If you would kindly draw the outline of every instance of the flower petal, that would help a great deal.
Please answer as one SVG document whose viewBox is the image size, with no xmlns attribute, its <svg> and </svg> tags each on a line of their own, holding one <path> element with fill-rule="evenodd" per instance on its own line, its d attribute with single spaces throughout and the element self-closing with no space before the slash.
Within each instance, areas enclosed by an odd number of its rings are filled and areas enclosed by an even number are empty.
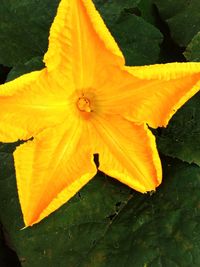
<svg viewBox="0 0 200 267">
<path fill-rule="evenodd" d="M 121 182 L 140 192 L 144 192 L 153 190 L 161 183 L 162 175 L 161 165 L 156 146 L 155 139 L 150 130 L 148 130 L 146 125 L 138 126 L 118 116 L 100 117 L 96 116 L 93 122 L 97 131 L 100 136 L 99 140 L 99 144 L 96 150 L 99 154 L 99 170 L 117 179 Z"/>
<path fill-rule="evenodd" d="M 67 0 L 62 0 L 59 5 L 57 15 L 51 27 L 49 41 L 49 48 L 44 58 L 48 70 L 53 70 L 58 72 L 63 78 L 67 73 L 71 72 L 75 80 L 76 88 L 80 89 L 89 87 L 93 79 L 97 75 L 93 75 L 94 71 L 98 75 L 100 69 L 103 69 L 105 65 L 110 63 L 114 65 L 124 64 L 124 59 L 122 54 L 116 43 L 104 23 L 91 0 L 75 0 L 71 1 Z"/>
<path fill-rule="evenodd" d="M 127 109 L 126 117 L 136 122 L 147 122 L 151 127 L 156 128 L 160 126 L 166 126 L 173 115 L 183 104 L 199 91 L 200 87 L 200 63 L 167 63 L 169 64 L 164 64 L 140 67 L 126 67 L 129 73 L 133 75 L 133 79 L 138 78 L 145 83 L 142 85 L 134 92 L 134 87 L 129 91 L 133 90 L 132 102 Z"/>
<path fill-rule="evenodd" d="M 0 142 L 13 142 L 19 139 L 28 139 L 45 128 L 52 126 L 64 120 L 66 116 L 67 102 L 64 97 L 65 94 L 60 91 L 58 87 L 49 77 L 45 69 L 41 71 L 32 72 L 5 84 L 0 85 Z"/>
<path fill-rule="evenodd" d="M 82 130 L 80 123 L 74 122 L 67 130 L 65 124 L 62 124 L 51 129 L 47 129 L 34 140 L 26 143 L 22 145 L 14 152 L 14 156 L 19 197 L 26 227 L 32 225 L 40 221 L 51 213 L 57 209 L 67 201 L 96 174 L 97 170 L 93 160 L 93 155 L 85 142 L 85 136 L 80 137 Z"/>
<path fill-rule="evenodd" d="M 98 91 L 98 110 L 107 114 L 121 114 L 126 118 L 138 124 L 147 123 L 152 127 L 156 128 L 159 126 L 166 126 L 173 114 L 190 98 L 200 90 L 200 63 L 170 63 L 165 64 L 137 67 L 129 67 L 117 68 L 112 66 L 106 70 L 110 77 L 107 82 L 100 87 Z"/>
<path fill-rule="evenodd" d="M 142 66 L 129 67 L 125 67 L 126 71 L 127 70 L 136 77 L 141 79 L 154 80 L 152 79 L 165 80 L 169 80 L 182 78 L 186 76 L 195 74 L 200 72 L 200 63 L 196 62 L 189 62 L 185 63 L 173 62 L 175 63 L 158 64 Z"/>
</svg>

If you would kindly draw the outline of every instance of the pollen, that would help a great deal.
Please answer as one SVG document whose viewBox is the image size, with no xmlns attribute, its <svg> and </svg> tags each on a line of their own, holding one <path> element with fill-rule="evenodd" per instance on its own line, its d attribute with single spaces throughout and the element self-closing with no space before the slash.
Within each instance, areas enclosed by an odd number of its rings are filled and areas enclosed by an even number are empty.
<svg viewBox="0 0 200 267">
<path fill-rule="evenodd" d="M 80 96 L 77 102 L 77 106 L 80 111 L 84 112 L 88 112 L 88 113 L 92 111 L 91 109 L 90 102 L 90 101 L 87 97 L 83 96 L 81 98 Z"/>
</svg>

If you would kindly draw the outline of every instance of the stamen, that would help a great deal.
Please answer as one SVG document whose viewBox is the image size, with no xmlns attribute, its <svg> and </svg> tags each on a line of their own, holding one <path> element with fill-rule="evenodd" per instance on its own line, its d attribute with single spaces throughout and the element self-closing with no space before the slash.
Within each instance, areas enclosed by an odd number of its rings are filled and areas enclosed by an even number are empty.
<svg viewBox="0 0 200 267">
<path fill-rule="evenodd" d="M 80 96 L 77 102 L 77 106 L 80 111 L 84 112 L 88 112 L 88 113 L 92 111 L 90 105 L 90 100 L 84 96 L 81 97 Z"/>
</svg>

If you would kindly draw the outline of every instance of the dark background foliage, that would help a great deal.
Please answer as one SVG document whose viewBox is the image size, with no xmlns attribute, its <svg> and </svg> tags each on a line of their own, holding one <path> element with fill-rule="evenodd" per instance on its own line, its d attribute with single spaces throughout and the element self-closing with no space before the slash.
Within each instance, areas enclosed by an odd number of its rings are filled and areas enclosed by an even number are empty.
<svg viewBox="0 0 200 267">
<path fill-rule="evenodd" d="M 107 267 L 160 267 L 195 267 L 200 265 L 200 126 L 199 110 L 200 106 L 200 95 L 197 94 L 177 112 L 166 129 L 160 128 L 155 131 L 162 162 L 164 173 L 163 183 L 154 194 L 142 195 L 121 184 L 113 179 L 100 173 L 73 198 L 60 209 L 35 226 L 22 230 L 23 224 L 17 193 L 12 153 L 15 148 L 15 144 L 0 144 L 0 267 L 7 267 Z M 124 0 L 94 0 L 96 5 L 113 35 L 116 39 L 126 58 L 127 65 L 139 65 L 180 61 L 200 61 L 200 2 L 196 0 Z M 0 15 L 0 83 L 11 80 L 23 74 L 43 67 L 42 58 L 47 49 L 49 29 L 55 15 L 59 0 L 23 0 L 19 1 L 1 0 Z"/>
</svg>

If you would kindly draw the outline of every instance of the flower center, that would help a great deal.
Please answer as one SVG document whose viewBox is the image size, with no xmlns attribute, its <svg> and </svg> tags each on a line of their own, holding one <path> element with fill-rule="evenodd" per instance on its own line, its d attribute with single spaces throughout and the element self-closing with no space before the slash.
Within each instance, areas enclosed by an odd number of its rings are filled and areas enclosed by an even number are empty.
<svg viewBox="0 0 200 267">
<path fill-rule="evenodd" d="M 77 102 L 77 106 L 80 111 L 84 112 L 88 112 L 88 113 L 92 111 L 91 109 L 90 102 L 90 101 L 87 97 L 83 96 L 81 98 L 80 96 Z"/>
</svg>

